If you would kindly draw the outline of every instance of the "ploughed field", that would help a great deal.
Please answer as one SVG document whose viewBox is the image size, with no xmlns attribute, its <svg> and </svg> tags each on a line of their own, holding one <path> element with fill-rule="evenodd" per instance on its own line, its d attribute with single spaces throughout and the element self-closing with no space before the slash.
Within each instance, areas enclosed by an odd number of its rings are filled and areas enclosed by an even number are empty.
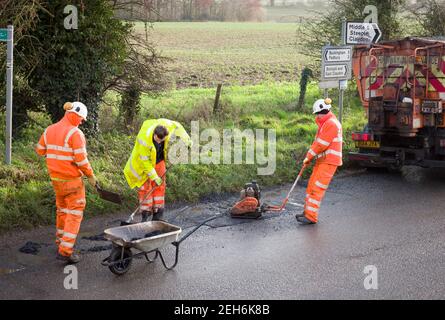
<svg viewBox="0 0 445 320">
<path fill-rule="evenodd" d="M 163 55 L 173 59 L 168 65 L 169 70 L 168 74 L 172 88 L 201 87 L 214 87 L 218 83 L 237 85 L 250 85 L 268 81 L 294 81 L 298 78 L 305 61 L 304 57 L 298 54 L 296 50 L 297 30 L 298 23 L 277 23 L 273 22 L 257 23 L 209 22 L 163 22 L 156 23 L 149 29 L 150 37 Z M 140 23 L 135 26 L 144 33 L 144 24 Z"/>
</svg>

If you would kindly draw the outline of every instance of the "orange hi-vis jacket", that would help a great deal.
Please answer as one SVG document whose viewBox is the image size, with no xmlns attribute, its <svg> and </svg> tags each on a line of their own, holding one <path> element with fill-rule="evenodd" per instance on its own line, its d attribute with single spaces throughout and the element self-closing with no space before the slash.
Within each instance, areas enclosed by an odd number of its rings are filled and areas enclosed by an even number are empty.
<svg viewBox="0 0 445 320">
<path fill-rule="evenodd" d="M 342 157 L 342 146 L 343 142 L 342 133 L 342 126 L 334 114 L 330 112 L 320 119 L 316 120 L 318 127 L 316 138 L 309 151 L 306 157 L 311 161 L 312 159 L 317 158 L 317 163 L 322 163 L 340 166 L 343 164 Z"/>
<path fill-rule="evenodd" d="M 91 166 L 87 157 L 86 142 L 83 132 L 77 127 L 71 124 L 66 114 L 60 121 L 48 127 L 42 135 L 36 148 L 36 152 L 42 156 L 46 156 L 46 161 L 50 177 L 54 180 L 70 181 L 81 177 L 85 175 L 89 177 L 93 176 L 93 171 Z"/>
</svg>

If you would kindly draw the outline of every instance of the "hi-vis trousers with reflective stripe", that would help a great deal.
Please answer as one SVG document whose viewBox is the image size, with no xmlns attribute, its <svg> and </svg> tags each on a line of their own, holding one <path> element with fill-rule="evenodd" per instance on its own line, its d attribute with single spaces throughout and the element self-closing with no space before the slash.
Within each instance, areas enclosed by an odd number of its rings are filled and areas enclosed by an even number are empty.
<svg viewBox="0 0 445 320">
<path fill-rule="evenodd" d="M 164 208 L 165 200 L 166 180 L 164 176 L 164 183 L 156 188 L 147 199 L 146 196 L 156 185 L 155 182 L 149 179 L 145 183 L 139 190 L 138 193 L 139 203 L 143 205 L 141 205 L 140 211 L 149 211 L 147 212 L 153 211 L 153 208 Z M 161 177 L 166 173 L 166 168 L 165 161 L 162 161 L 156 164 L 155 169 L 159 177 Z"/>
<path fill-rule="evenodd" d="M 314 167 L 311 177 L 308 183 L 306 194 L 306 198 L 305 205 L 304 209 L 306 217 L 313 222 L 318 223 L 318 214 L 320 207 L 322 201 L 332 179 L 337 169 L 337 166 L 329 164 L 317 162 Z"/>
<path fill-rule="evenodd" d="M 85 194 L 85 188 L 81 178 L 70 181 L 52 181 L 56 197 L 57 216 L 56 219 L 56 244 L 58 245 L 60 254 L 66 256 L 72 255 L 77 236 L 79 232 L 84 210 L 86 205 Z"/>
</svg>

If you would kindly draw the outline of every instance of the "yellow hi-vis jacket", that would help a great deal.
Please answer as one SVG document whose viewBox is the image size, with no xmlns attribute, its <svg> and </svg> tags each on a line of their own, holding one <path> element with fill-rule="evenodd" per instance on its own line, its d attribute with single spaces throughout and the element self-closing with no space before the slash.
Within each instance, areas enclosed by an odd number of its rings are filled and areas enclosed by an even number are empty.
<svg viewBox="0 0 445 320">
<path fill-rule="evenodd" d="M 149 120 L 145 121 L 138 135 L 131 155 L 125 167 L 124 172 L 127 182 L 132 189 L 142 187 L 149 178 L 152 181 L 159 177 L 155 169 L 157 155 L 153 140 L 154 131 L 157 126 L 161 125 L 167 128 L 169 134 L 165 140 L 164 155 L 164 159 L 167 160 L 168 149 L 170 140 L 173 135 L 179 138 L 189 147 L 191 146 L 192 142 L 190 137 L 180 123 L 166 119 L 159 119 L 155 120 Z"/>
</svg>

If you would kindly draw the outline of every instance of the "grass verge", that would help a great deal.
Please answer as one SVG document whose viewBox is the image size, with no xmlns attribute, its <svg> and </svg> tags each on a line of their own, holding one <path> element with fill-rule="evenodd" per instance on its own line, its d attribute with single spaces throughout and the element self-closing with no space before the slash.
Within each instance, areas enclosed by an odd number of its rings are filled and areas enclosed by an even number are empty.
<svg viewBox="0 0 445 320">
<path fill-rule="evenodd" d="M 180 201 L 198 202 L 201 198 L 226 192 L 237 192 L 248 180 L 257 179 L 261 185 L 271 186 L 289 182 L 295 178 L 297 167 L 295 157 L 300 158 L 304 155 L 311 143 L 316 131 L 316 127 L 308 105 L 304 111 L 297 111 L 295 107 L 298 91 L 296 83 L 266 83 L 261 85 L 224 87 L 221 101 L 221 111 L 214 115 L 213 110 L 214 89 L 188 89 L 172 91 L 158 97 L 144 96 L 142 100 L 142 110 L 134 125 L 134 134 L 124 133 L 119 124 L 117 105 L 119 97 L 111 93 L 107 96 L 107 103 L 101 107 L 101 134 L 96 138 L 91 138 L 88 142 L 89 158 L 100 181 L 106 188 L 122 192 L 125 200 L 124 208 L 104 202 L 88 187 L 86 217 L 126 210 L 130 211 L 136 204 L 136 192 L 129 189 L 122 174 L 122 170 L 132 150 L 135 134 L 144 119 L 164 117 L 179 121 L 190 130 L 190 122 L 199 120 L 200 129 L 213 128 L 221 132 L 224 128 L 255 129 L 275 129 L 277 134 L 276 169 L 275 174 L 268 176 L 257 176 L 257 165 L 179 165 L 172 168 L 168 175 L 167 202 Z M 0 230 L 23 228 L 53 223 L 55 208 L 53 191 L 47 175 L 44 161 L 34 153 L 34 146 L 46 126 L 51 123 L 45 114 L 30 114 L 34 121 L 13 143 L 13 166 L 3 166 L 4 154 L 0 158 Z M 347 103 L 344 110 L 344 123 L 345 153 L 352 148 L 350 136 L 351 131 L 362 128 L 365 123 L 365 116 L 354 91 L 348 91 L 346 99 Z M 308 88 L 307 99 L 309 105 L 321 95 L 315 83 Z M 0 132 L 4 134 L 4 115 L 1 116 Z M 0 150 L 4 150 L 4 136 L 0 142 Z"/>
</svg>

